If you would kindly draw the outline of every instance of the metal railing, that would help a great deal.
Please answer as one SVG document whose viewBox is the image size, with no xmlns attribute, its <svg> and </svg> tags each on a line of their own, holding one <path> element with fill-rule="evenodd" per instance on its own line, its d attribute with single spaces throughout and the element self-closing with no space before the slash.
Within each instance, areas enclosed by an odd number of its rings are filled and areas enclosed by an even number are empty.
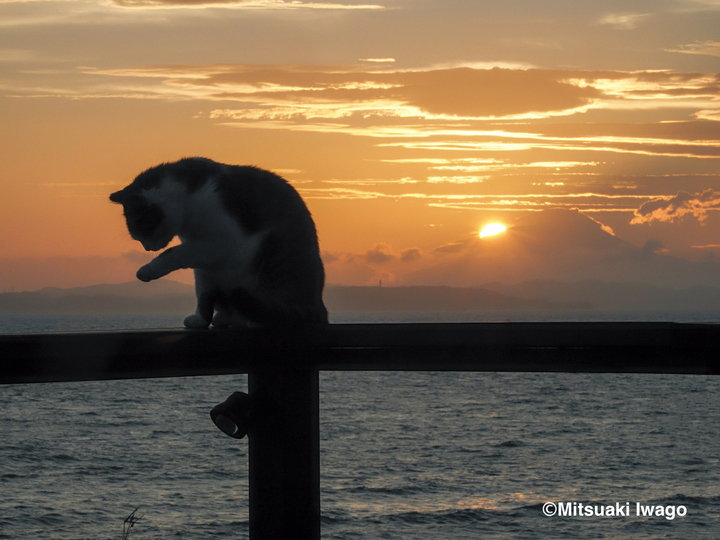
<svg viewBox="0 0 720 540">
<path fill-rule="evenodd" d="M 657 323 L 427 323 L 419 324 L 341 324 L 290 329 L 214 330 L 203 331 L 159 330 L 41 334 L 0 335 L 0 384 L 214 375 L 247 373 L 250 405 L 249 437 L 250 539 L 320 539 L 319 371 L 325 370 L 368 371 L 452 371 L 539 372 L 720 374 L 720 325 Z"/>
</svg>

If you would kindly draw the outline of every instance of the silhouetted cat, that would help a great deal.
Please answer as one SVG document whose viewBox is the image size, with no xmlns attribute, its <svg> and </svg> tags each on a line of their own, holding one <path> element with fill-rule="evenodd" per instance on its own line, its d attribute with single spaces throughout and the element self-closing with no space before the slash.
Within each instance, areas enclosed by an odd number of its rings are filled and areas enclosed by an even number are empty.
<svg viewBox="0 0 720 540">
<path fill-rule="evenodd" d="M 270 172 L 254 167 L 224 165 L 205 158 L 189 158 L 152 168 L 138 175 L 131 184 L 110 196 L 111 201 L 122 204 L 130 235 L 149 251 L 162 250 L 177 235 L 182 243 L 164 251 L 137 272 L 138 279 L 148 282 L 181 268 L 194 268 L 197 312 L 183 322 L 187 328 L 205 328 L 211 323 L 217 327 L 246 324 L 251 326 L 327 322 L 327 312 L 322 299 L 324 274 L 314 222 L 300 195 L 282 178 Z"/>
</svg>

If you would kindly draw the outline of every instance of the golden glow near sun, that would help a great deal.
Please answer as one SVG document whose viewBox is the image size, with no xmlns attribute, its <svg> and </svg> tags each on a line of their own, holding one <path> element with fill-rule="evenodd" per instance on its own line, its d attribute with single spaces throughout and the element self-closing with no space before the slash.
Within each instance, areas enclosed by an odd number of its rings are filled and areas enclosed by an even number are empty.
<svg viewBox="0 0 720 540">
<path fill-rule="evenodd" d="M 505 231 L 506 227 L 501 224 L 497 223 L 492 223 L 482 228 L 479 235 L 481 238 L 498 234 Z"/>
</svg>

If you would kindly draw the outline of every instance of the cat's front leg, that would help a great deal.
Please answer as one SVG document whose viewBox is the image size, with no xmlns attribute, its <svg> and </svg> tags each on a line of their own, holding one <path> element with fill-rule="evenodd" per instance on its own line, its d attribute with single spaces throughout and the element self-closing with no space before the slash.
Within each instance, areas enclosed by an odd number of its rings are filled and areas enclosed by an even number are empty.
<svg viewBox="0 0 720 540">
<path fill-rule="evenodd" d="M 162 258 L 174 248 L 172 248 L 162 253 L 147 264 L 138 269 L 136 276 L 140 281 L 147 282 L 158 279 L 174 270 L 172 269 L 168 269 L 168 265 L 163 263 Z"/>
<path fill-rule="evenodd" d="M 209 326 L 210 322 L 206 319 L 198 312 L 190 315 L 184 319 L 184 323 L 185 328 L 192 329 L 204 329 Z"/>
<path fill-rule="evenodd" d="M 184 319 L 184 326 L 189 329 L 203 329 L 208 327 L 213 317 L 216 295 L 210 292 L 197 290 L 197 308 L 195 313 L 189 316 Z M 198 276 L 196 272 L 196 288 L 198 285 Z M 198 287 L 202 288 L 202 283 Z"/>
<path fill-rule="evenodd" d="M 147 282 L 160 278 L 163 274 L 158 275 L 157 271 L 153 270 L 150 262 L 140 268 L 136 273 L 136 276 L 140 281 Z"/>
<path fill-rule="evenodd" d="M 149 263 L 143 266 L 137 271 L 136 276 L 140 281 L 148 282 L 162 277 L 176 270 L 183 268 L 196 268 L 198 263 L 195 259 L 193 251 L 182 245 L 167 249 L 155 258 Z"/>
</svg>

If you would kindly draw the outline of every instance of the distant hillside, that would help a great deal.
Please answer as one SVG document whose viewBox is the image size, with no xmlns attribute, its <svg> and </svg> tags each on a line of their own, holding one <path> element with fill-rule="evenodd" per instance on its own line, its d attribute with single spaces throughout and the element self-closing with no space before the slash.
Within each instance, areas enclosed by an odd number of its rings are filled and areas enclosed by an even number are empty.
<svg viewBox="0 0 720 540">
<path fill-rule="evenodd" d="M 512 285 L 507 285 L 496 283 L 483 285 L 488 289 L 505 295 L 520 297 L 533 300 L 550 300 L 561 303 L 576 302 L 591 306 L 597 310 L 720 310 L 720 287 L 700 286 L 677 288 L 665 288 L 637 283 L 615 283 L 596 280 L 589 280 L 570 283 L 548 280 L 535 280 Z"/>
<path fill-rule="evenodd" d="M 118 284 L 107 284 L 65 289 L 57 288 L 46 288 L 30 292 L 12 292 L 0 294 L 0 314 L 75 314 L 98 313 L 159 313 L 192 312 L 195 306 L 194 287 L 169 280 L 158 280 L 151 283 L 133 282 Z"/>
<path fill-rule="evenodd" d="M 193 293 L 183 294 L 162 294 L 144 297 L 140 296 L 126 296 L 111 294 L 99 294 L 95 295 L 79 294 L 65 294 L 58 296 L 41 292 L 23 292 L 19 293 L 0 293 L 0 314 L 78 314 L 101 313 L 125 313 L 129 314 L 148 313 L 189 313 L 195 310 L 195 299 Z"/>
<path fill-rule="evenodd" d="M 512 285 L 489 283 L 482 287 L 468 288 L 436 286 L 372 287 L 329 285 L 325 290 L 325 301 L 330 313 L 455 313 L 486 312 L 491 313 L 532 312 L 575 312 L 581 310 L 612 310 L 637 311 L 660 310 L 720 310 L 720 287 L 703 286 L 674 289 L 634 283 L 616 283 L 593 280 L 565 283 L 549 280 L 535 280 Z M 10 315 L 15 314 L 166 313 L 190 314 L 195 308 L 195 298 L 193 286 L 163 280 L 152 284 L 134 282 L 115 285 L 101 285 L 70 289 L 44 289 L 32 292 L 0 293 L 0 314 Z"/>
<path fill-rule="evenodd" d="M 36 292 L 49 297 L 58 298 L 70 296 L 111 296 L 141 298 L 154 297 L 164 295 L 194 295 L 194 287 L 189 285 L 168 279 L 160 279 L 146 283 L 137 281 L 115 284 L 103 284 L 64 289 L 51 287 L 41 289 Z"/>
<path fill-rule="evenodd" d="M 546 299 L 527 299 L 512 297 L 499 292 L 476 288 L 428 287 L 372 287 L 328 286 L 325 291 L 325 301 L 330 313 L 369 312 L 421 313 L 436 312 L 472 312 L 489 311 L 493 312 L 553 310 L 573 310 L 592 307 L 585 304 L 569 301 L 560 302 Z M 42 313 L 51 314 L 74 313 L 191 313 L 195 307 L 194 291 L 191 286 L 168 281 L 155 287 L 142 283 L 129 283 L 114 285 L 102 285 L 71 289 L 43 289 L 38 291 L 0 294 L 0 314 L 23 314 Z"/>
<path fill-rule="evenodd" d="M 561 302 L 544 299 L 527 299 L 510 296 L 501 293 L 480 288 L 459 288 L 439 286 L 375 287 L 347 286 L 330 286 L 325 290 L 325 301 L 330 313 L 355 312 L 389 312 L 412 313 L 445 312 L 475 312 L 490 311 L 495 312 L 556 310 L 575 310 L 591 307 L 588 305 L 571 301 Z"/>
</svg>

